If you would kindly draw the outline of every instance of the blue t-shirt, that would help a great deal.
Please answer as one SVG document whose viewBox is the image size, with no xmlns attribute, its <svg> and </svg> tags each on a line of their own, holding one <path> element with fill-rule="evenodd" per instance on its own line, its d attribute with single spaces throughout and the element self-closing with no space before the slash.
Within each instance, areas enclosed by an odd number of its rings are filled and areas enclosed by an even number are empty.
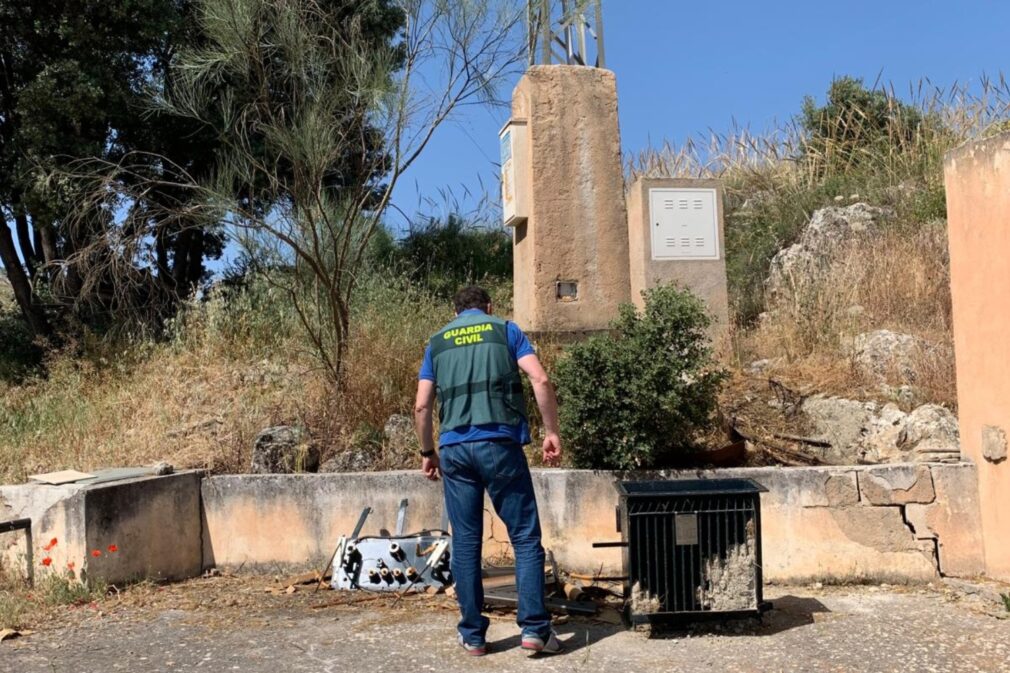
<svg viewBox="0 0 1010 673">
<path fill-rule="evenodd" d="M 439 440 L 440 447 L 466 442 L 483 441 L 499 439 L 508 439 L 523 445 L 531 442 L 529 424 L 525 420 L 518 425 L 498 424 L 485 424 L 459 427 L 452 430 L 441 430 Z M 520 328 L 512 322 L 507 321 L 507 340 L 510 353 L 515 360 L 535 353 L 533 346 Z M 422 380 L 435 381 L 430 345 L 426 347 L 418 378 Z M 484 312 L 477 309 L 467 309 L 459 315 L 469 315 Z"/>
</svg>

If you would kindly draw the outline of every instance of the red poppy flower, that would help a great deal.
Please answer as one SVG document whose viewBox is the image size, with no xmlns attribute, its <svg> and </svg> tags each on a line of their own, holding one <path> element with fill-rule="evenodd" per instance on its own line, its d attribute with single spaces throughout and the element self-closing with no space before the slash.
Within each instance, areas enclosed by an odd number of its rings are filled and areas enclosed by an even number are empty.
<svg viewBox="0 0 1010 673">
<path fill-rule="evenodd" d="M 101 551 L 96 549 L 91 552 L 91 555 L 96 558 L 100 557 L 103 553 Z"/>
<path fill-rule="evenodd" d="M 41 562 L 43 566 L 49 567 L 52 563 L 52 559 L 49 557 L 44 557 Z"/>
<path fill-rule="evenodd" d="M 43 550 L 48 552 L 49 551 L 54 547 L 56 546 L 58 541 L 57 538 L 52 538 L 50 542 L 47 545 L 43 546 Z"/>
<path fill-rule="evenodd" d="M 118 546 L 114 544 L 112 544 L 107 547 L 108 552 L 113 553 L 118 552 Z"/>
</svg>

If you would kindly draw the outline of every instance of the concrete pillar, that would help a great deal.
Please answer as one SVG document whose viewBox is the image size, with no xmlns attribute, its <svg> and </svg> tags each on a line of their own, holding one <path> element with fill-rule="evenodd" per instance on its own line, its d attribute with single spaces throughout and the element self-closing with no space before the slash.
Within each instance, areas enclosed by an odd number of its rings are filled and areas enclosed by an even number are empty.
<svg viewBox="0 0 1010 673">
<path fill-rule="evenodd" d="M 977 465 L 983 544 L 987 575 L 1010 582 L 1010 463 L 1007 459 L 1007 436 L 1010 431 L 1010 133 L 984 140 L 971 142 L 947 154 L 945 167 L 958 399 L 962 453 Z"/>
<path fill-rule="evenodd" d="M 714 321 L 716 330 L 721 333 L 728 324 L 728 299 L 723 218 L 723 198 L 722 185 L 718 180 L 702 179 L 639 178 L 630 187 L 627 200 L 630 261 L 630 288 L 632 301 L 641 309 L 644 305 L 641 292 L 661 284 L 674 283 L 692 292 L 704 301 Z"/>
<path fill-rule="evenodd" d="M 513 92 L 512 119 L 526 121 L 527 149 L 524 166 L 516 167 L 516 189 L 526 189 L 528 217 L 514 229 L 514 320 L 530 332 L 578 332 L 605 329 L 617 314 L 618 304 L 629 301 L 628 246 L 623 174 L 617 110 L 616 78 L 612 72 L 597 68 L 561 65 L 531 66 Z"/>
</svg>

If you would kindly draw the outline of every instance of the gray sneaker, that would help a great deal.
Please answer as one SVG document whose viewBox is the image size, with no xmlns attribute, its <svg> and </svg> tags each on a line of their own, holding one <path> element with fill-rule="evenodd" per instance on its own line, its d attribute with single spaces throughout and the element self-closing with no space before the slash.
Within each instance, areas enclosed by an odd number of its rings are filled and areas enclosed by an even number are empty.
<svg viewBox="0 0 1010 673">
<path fill-rule="evenodd" d="M 458 643 L 464 650 L 468 654 L 472 656 L 484 656 L 487 652 L 487 648 L 486 644 L 478 645 L 470 645 L 465 642 L 461 634 L 458 634 Z"/>
<path fill-rule="evenodd" d="M 549 654 L 556 654 L 563 651 L 563 647 L 557 636 L 556 632 L 552 630 L 546 640 L 543 638 L 534 634 L 523 634 L 521 643 L 521 647 L 526 650 L 536 653 Z"/>
</svg>

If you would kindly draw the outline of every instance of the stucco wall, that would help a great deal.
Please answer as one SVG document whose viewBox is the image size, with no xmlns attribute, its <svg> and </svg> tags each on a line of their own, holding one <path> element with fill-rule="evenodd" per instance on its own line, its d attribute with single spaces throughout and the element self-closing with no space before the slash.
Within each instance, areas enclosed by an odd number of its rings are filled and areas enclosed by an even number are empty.
<svg viewBox="0 0 1010 673">
<path fill-rule="evenodd" d="M 947 154 L 945 168 L 958 403 L 962 452 L 978 465 L 978 484 L 987 571 L 993 577 L 1010 581 L 1010 463 L 1006 458 L 1006 440 L 1010 428 L 1010 271 L 1010 133 L 981 141 L 969 143 Z"/>
<path fill-rule="evenodd" d="M 0 517 L 31 517 L 37 547 L 56 537 L 60 542 L 51 554 L 56 568 L 63 569 L 68 561 L 93 576 L 116 582 L 140 578 L 180 578 L 198 575 L 203 568 L 216 566 L 274 572 L 323 564 L 340 534 L 350 534 L 364 506 L 373 508 L 362 534 L 393 530 L 399 501 L 408 498 L 407 532 L 440 526 L 442 512 L 441 484 L 426 481 L 418 471 L 375 473 L 280 475 L 238 475 L 203 477 L 198 473 L 136 479 L 84 487 L 0 486 Z M 765 578 L 780 582 L 871 580 L 901 582 L 931 580 L 940 572 L 947 576 L 972 577 L 983 572 L 975 467 L 965 463 L 815 468 L 762 468 L 691 472 L 639 474 L 633 478 L 709 477 L 746 476 L 769 490 L 761 496 Z M 620 550 L 591 548 L 593 542 L 620 539 L 615 527 L 617 473 L 580 470 L 534 470 L 534 477 L 546 545 L 567 570 L 620 572 Z M 508 552 L 508 533 L 487 504 L 485 556 L 496 557 Z M 17 553 L 19 535 L 0 536 L 6 557 Z M 110 543 L 120 548 L 114 555 L 106 551 Z M 104 551 L 98 559 L 89 556 L 92 549 Z"/>
<path fill-rule="evenodd" d="M 441 520 L 441 490 L 417 473 L 398 471 L 378 473 L 280 475 L 226 475 L 207 478 L 203 484 L 203 545 L 205 566 L 273 567 L 279 565 L 303 566 L 307 563 L 326 562 L 340 534 L 350 534 L 363 508 L 367 506 L 373 509 L 362 534 L 377 534 L 382 526 L 394 530 L 398 503 L 405 497 L 410 503 L 405 529 L 411 532 L 424 528 L 438 528 Z"/>
<path fill-rule="evenodd" d="M 629 301 L 628 247 L 623 173 L 617 110 L 616 78 L 612 72 L 601 69 L 562 65 L 530 66 L 513 93 L 512 118 L 527 120 L 529 148 L 525 187 L 529 195 L 529 220 L 514 231 L 514 321 L 530 332 L 574 332 L 604 329 L 616 317 L 618 304 Z M 579 297 L 574 301 L 558 301 L 556 281 L 577 281 Z"/>
<path fill-rule="evenodd" d="M 635 476 L 738 476 L 751 478 L 770 490 L 762 496 L 765 576 L 770 581 L 834 580 L 921 581 L 936 578 L 939 569 L 950 576 L 975 576 L 982 571 L 973 467 L 969 464 L 820 468 L 762 468 Z M 441 488 L 414 472 L 330 475 L 217 476 L 204 479 L 204 564 L 229 567 L 274 568 L 325 562 L 339 534 L 350 533 L 364 505 L 375 509 L 362 533 L 375 535 L 381 527 L 393 529 L 398 501 L 405 496 L 410 503 L 407 529 L 438 527 L 441 517 Z M 615 549 L 592 549 L 592 542 L 620 539 L 615 529 L 616 473 L 575 470 L 535 470 L 534 476 L 545 540 L 563 566 L 579 571 L 620 571 L 620 551 Z M 509 550 L 503 523 L 487 513 L 485 556 L 493 557 Z"/>
<path fill-rule="evenodd" d="M 630 265 L 630 285 L 632 301 L 640 308 L 644 306 L 642 292 L 660 284 L 672 282 L 691 291 L 704 301 L 718 328 L 728 326 L 728 296 L 725 257 L 723 194 L 721 182 L 717 180 L 701 179 L 639 178 L 629 187 L 627 200 Z M 719 258 L 714 260 L 653 260 L 651 247 L 653 223 L 650 219 L 649 204 L 649 190 L 655 188 L 704 188 L 716 190 Z"/>
</svg>

